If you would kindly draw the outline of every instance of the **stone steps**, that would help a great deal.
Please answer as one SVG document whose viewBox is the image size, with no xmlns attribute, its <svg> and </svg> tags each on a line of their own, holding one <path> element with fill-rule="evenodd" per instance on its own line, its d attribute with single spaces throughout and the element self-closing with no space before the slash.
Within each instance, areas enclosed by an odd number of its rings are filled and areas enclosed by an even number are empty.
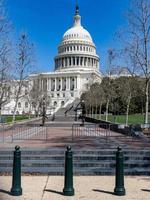
<svg viewBox="0 0 150 200">
<path fill-rule="evenodd" d="M 79 175 L 115 175 L 115 155 L 116 149 L 112 149 L 92 150 L 87 150 L 74 150 L 73 152 L 74 174 Z M 27 173 L 37 173 L 55 175 L 62 175 L 64 172 L 64 150 L 49 149 L 47 150 L 22 150 L 22 172 Z M 150 150 L 140 150 L 124 149 L 125 170 L 125 174 L 132 175 L 150 175 Z M 7 172 L 11 173 L 12 171 L 13 151 L 9 150 L 0 150 L 0 172 L 3 173 Z"/>
</svg>

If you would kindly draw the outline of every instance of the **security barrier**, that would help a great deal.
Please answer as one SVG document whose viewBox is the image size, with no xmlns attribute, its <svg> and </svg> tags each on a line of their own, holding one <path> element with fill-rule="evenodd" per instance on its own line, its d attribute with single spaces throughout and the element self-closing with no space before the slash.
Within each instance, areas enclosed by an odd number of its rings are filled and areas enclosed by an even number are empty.
<svg viewBox="0 0 150 200">
<path fill-rule="evenodd" d="M 22 195 L 21 178 L 21 154 L 20 147 L 18 146 L 15 147 L 13 162 L 13 169 L 12 186 L 10 194 L 14 196 L 18 196 Z M 64 185 L 63 194 L 66 196 L 72 196 L 74 195 L 73 180 L 73 153 L 70 146 L 68 146 L 66 151 L 65 154 L 65 168 Z M 114 194 L 120 196 L 124 196 L 126 193 L 124 186 L 124 162 L 123 153 L 120 147 L 117 148 L 116 157 L 116 174 Z"/>
</svg>

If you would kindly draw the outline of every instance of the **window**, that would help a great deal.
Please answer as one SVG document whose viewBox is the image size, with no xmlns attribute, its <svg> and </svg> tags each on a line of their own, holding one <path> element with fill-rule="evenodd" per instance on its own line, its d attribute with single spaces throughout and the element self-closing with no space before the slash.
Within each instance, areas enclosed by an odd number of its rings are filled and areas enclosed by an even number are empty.
<svg viewBox="0 0 150 200">
<path fill-rule="evenodd" d="M 36 107 L 34 102 L 32 102 L 32 107 L 35 108 Z"/>
<path fill-rule="evenodd" d="M 61 96 L 59 95 L 61 94 L 57 93 L 57 97 Z"/>
<path fill-rule="evenodd" d="M 54 106 L 57 106 L 57 102 L 55 100 L 54 102 Z"/>
<path fill-rule="evenodd" d="M 18 108 L 21 108 L 21 103 L 19 101 L 18 105 Z"/>
<path fill-rule="evenodd" d="M 28 108 L 28 102 L 25 102 L 25 108 Z"/>
<path fill-rule="evenodd" d="M 61 106 L 64 106 L 65 103 L 63 102 L 65 101 L 61 101 Z"/>
<path fill-rule="evenodd" d="M 65 97 L 65 93 L 63 93 L 63 97 Z"/>
<path fill-rule="evenodd" d="M 28 90 L 26 88 L 25 90 L 25 95 L 29 94 L 28 93 Z"/>
<path fill-rule="evenodd" d="M 16 111 L 16 115 L 19 115 L 19 111 Z"/>
</svg>

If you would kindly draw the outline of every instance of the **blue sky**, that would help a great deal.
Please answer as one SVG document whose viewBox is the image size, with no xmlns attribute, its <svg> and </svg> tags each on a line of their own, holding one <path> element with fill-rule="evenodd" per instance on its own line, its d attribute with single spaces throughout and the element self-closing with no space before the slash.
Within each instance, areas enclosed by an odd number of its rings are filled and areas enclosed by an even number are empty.
<svg viewBox="0 0 150 200">
<path fill-rule="evenodd" d="M 73 17 L 75 10 L 75 4 L 76 0 L 7 0 L 7 9 L 9 18 L 12 22 L 14 27 L 15 37 L 23 31 L 27 32 L 31 41 L 35 44 L 36 48 L 36 52 L 37 68 L 40 71 L 52 71 L 54 68 L 54 58 L 57 54 L 57 48 L 60 42 L 65 31 L 72 26 L 73 22 Z M 80 14 L 82 17 L 82 24 L 90 33 L 97 47 L 97 53 L 100 57 L 100 61 L 101 69 L 105 70 L 107 55 L 107 50 L 110 48 L 116 48 L 116 41 L 114 41 L 114 35 L 117 30 L 125 24 L 125 19 L 124 14 L 127 9 L 129 5 L 130 0 L 78 0 L 80 9 Z"/>
</svg>

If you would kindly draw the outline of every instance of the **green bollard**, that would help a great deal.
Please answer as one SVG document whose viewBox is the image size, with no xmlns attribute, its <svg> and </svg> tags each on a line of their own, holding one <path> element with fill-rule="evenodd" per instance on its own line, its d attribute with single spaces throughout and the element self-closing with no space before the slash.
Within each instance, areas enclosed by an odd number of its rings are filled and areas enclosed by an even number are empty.
<svg viewBox="0 0 150 200">
<path fill-rule="evenodd" d="M 21 154 L 20 147 L 18 146 L 15 147 L 13 162 L 13 177 L 12 182 L 11 195 L 15 196 L 19 196 L 22 195 L 21 180 Z"/>
<path fill-rule="evenodd" d="M 123 196 L 125 195 L 124 180 L 124 163 L 123 152 L 122 152 L 120 147 L 117 148 L 116 157 L 116 176 L 114 194 L 119 196 Z"/>
<path fill-rule="evenodd" d="M 65 176 L 64 185 L 63 194 L 66 196 L 72 196 L 74 195 L 73 180 L 73 164 L 71 147 L 69 146 L 68 145 L 67 150 L 65 154 Z"/>
</svg>

